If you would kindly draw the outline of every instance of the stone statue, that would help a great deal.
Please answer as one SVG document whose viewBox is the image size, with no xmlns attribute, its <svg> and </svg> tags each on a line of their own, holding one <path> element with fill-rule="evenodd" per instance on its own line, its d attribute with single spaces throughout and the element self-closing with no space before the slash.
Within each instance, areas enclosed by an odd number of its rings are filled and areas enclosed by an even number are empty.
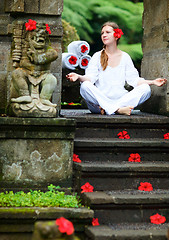
<svg viewBox="0 0 169 240">
<path fill-rule="evenodd" d="M 54 75 L 50 73 L 50 68 L 51 62 L 55 60 L 58 56 L 57 51 L 52 48 L 49 41 L 50 28 L 48 24 L 40 23 L 35 23 L 37 22 L 30 19 L 27 23 L 17 22 L 14 27 L 13 38 L 12 53 L 13 67 L 16 69 L 12 72 L 11 95 L 11 109 L 14 115 L 18 116 L 27 117 L 56 117 L 56 104 L 51 103 L 51 98 L 57 83 L 57 79 Z"/>
<path fill-rule="evenodd" d="M 43 221 L 45 222 L 40 221 L 35 223 L 34 231 L 33 233 L 32 240 L 80 240 L 79 238 L 74 235 L 74 233 L 70 235 L 68 235 L 65 233 L 61 233 L 58 228 L 58 227 L 55 223 L 55 221 Z"/>
</svg>

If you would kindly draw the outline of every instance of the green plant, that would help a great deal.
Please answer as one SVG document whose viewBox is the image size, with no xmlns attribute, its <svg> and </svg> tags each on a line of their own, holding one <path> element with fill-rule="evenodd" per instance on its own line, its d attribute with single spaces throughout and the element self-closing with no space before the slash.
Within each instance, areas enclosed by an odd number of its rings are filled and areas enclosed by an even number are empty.
<svg viewBox="0 0 169 240">
<path fill-rule="evenodd" d="M 68 22 L 63 19 L 62 20 L 63 33 L 62 44 L 62 52 L 67 52 L 67 46 L 73 41 L 75 41 L 80 40 L 79 35 L 78 36 L 77 31 L 74 26 L 71 26 Z"/>
<path fill-rule="evenodd" d="M 39 190 L 30 190 L 30 191 L 26 193 L 22 191 L 14 193 L 13 191 L 5 192 L 1 192 L 0 195 L 0 207 L 58 207 L 73 208 L 77 208 L 82 206 L 77 197 L 77 194 L 67 195 L 63 191 L 59 190 L 61 188 L 59 187 L 53 186 L 52 184 L 48 186 L 48 190 L 49 191 L 43 192 Z"/>
</svg>

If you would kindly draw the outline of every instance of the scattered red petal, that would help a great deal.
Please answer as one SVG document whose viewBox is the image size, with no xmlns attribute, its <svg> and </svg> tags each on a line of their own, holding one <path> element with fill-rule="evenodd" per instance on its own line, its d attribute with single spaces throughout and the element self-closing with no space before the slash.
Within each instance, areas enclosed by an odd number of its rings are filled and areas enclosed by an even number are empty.
<svg viewBox="0 0 169 240">
<path fill-rule="evenodd" d="M 163 216 L 157 213 L 158 214 L 156 214 L 152 216 L 150 216 L 150 219 L 151 223 L 156 224 L 161 224 L 165 222 L 166 222 L 166 218 Z"/>
<path fill-rule="evenodd" d="M 117 134 L 120 139 L 130 139 L 130 137 L 127 131 L 123 131 L 121 132 L 120 132 Z"/>
<path fill-rule="evenodd" d="M 91 186 L 89 182 L 86 183 L 82 186 L 81 187 L 82 190 L 81 193 L 86 192 L 93 192 L 94 187 L 92 185 Z"/>
<path fill-rule="evenodd" d="M 152 184 L 148 182 L 140 182 L 140 187 L 139 185 L 138 190 L 143 191 L 152 191 L 153 189 Z"/>
<path fill-rule="evenodd" d="M 73 161 L 76 162 L 81 163 L 81 160 L 80 160 L 78 155 L 74 154 L 73 155 Z"/>
<path fill-rule="evenodd" d="M 141 162 L 141 156 L 137 153 L 134 153 L 130 154 L 130 157 L 128 159 L 129 162 Z"/>
<path fill-rule="evenodd" d="M 97 226 L 101 224 L 99 224 L 98 218 L 93 218 L 92 223 L 93 226 Z"/>
<path fill-rule="evenodd" d="M 167 134 L 164 134 L 164 139 L 169 139 L 169 133 L 165 133 Z"/>
<path fill-rule="evenodd" d="M 74 227 L 72 223 L 73 222 L 71 222 L 63 217 L 61 217 L 56 220 L 56 225 L 60 226 L 58 228 L 61 233 L 67 233 L 65 234 L 70 235 L 74 233 Z"/>
</svg>

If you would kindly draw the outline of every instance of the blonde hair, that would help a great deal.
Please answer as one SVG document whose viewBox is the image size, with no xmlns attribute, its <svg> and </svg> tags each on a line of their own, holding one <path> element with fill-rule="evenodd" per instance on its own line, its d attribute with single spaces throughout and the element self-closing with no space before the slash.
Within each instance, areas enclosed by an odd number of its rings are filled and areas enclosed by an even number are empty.
<svg viewBox="0 0 169 240">
<path fill-rule="evenodd" d="M 107 68 L 108 62 L 108 56 L 105 51 L 105 45 L 103 45 L 103 50 L 102 48 L 100 59 L 101 65 L 103 69 L 103 71 Z M 115 29 L 120 27 L 114 22 L 106 22 L 102 25 L 101 29 L 102 31 L 103 27 L 108 26 L 113 27 L 111 28 Z M 118 46 L 119 39 L 117 40 L 117 44 Z"/>
</svg>

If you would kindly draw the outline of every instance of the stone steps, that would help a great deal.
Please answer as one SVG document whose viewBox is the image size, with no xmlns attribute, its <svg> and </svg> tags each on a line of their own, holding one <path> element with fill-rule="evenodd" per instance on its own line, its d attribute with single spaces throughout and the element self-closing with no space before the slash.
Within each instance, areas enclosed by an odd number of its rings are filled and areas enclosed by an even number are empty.
<svg viewBox="0 0 169 240">
<path fill-rule="evenodd" d="M 86 229 L 87 240 L 146 240 L 150 239 L 155 240 L 167 240 L 167 230 L 169 227 L 169 140 L 165 140 L 163 135 L 169 131 L 169 119 L 168 117 L 142 113 L 135 111 L 133 115 L 129 116 L 120 116 L 116 115 L 110 116 L 103 116 L 83 111 L 66 111 L 64 117 L 73 118 L 76 120 L 76 130 L 74 144 L 74 153 L 79 155 L 81 163 L 74 163 L 74 189 L 79 193 L 84 204 L 88 205 L 94 212 L 94 217 L 99 219 L 100 226 L 88 226 Z M 158 213 L 166 217 L 166 223 L 160 225 L 150 224 L 150 216 Z M 138 191 L 139 182 L 151 182 L 154 191 L 148 192 Z M 94 192 L 84 193 L 81 194 L 81 187 L 88 181 L 94 188 Z M 135 163 L 127 161 L 131 153 L 139 153 L 142 161 Z M 119 139 L 117 134 L 124 130 L 130 135 L 130 139 Z"/>
<path fill-rule="evenodd" d="M 159 190 L 155 190 L 152 192 L 143 192 L 138 190 L 132 191 L 126 191 L 112 191 L 108 192 L 98 191 L 87 193 L 82 193 L 83 203 L 88 205 L 93 211 L 94 209 L 95 217 L 99 219 L 99 223 L 106 225 L 128 223 L 128 224 L 139 223 L 150 223 L 150 216 L 151 216 L 159 212 L 165 216 L 169 214 L 169 191 Z"/>
<path fill-rule="evenodd" d="M 103 138 L 75 138 L 74 145 L 74 152 L 79 155 L 80 159 L 84 162 L 91 162 L 96 161 L 100 162 L 115 161 L 127 161 L 131 153 L 139 153 L 142 161 L 169 161 L 169 141 L 164 139 L 151 138 L 137 139 L 125 139 Z"/>
<path fill-rule="evenodd" d="M 74 163 L 74 187 L 78 192 L 82 185 L 88 182 L 93 186 L 95 191 L 107 191 L 114 190 L 133 189 L 137 189 L 141 182 L 150 182 L 155 189 L 161 188 L 159 189 L 169 189 L 169 162 L 159 162 L 153 163 L 149 162 L 143 163 L 130 163 L 126 162 L 120 163 L 116 162 L 112 163 L 100 163 L 96 162 L 92 163 L 91 162 L 87 163 Z"/>
<path fill-rule="evenodd" d="M 167 240 L 167 233 L 169 225 L 167 224 L 162 225 L 164 226 L 157 226 L 155 227 L 151 225 L 153 224 L 146 225 L 146 226 L 142 224 L 133 224 L 127 225 L 121 224 L 123 225 L 117 225 L 116 224 L 109 226 L 103 225 L 91 227 L 91 226 L 86 228 L 86 231 L 85 231 L 88 236 L 88 240 L 153 240 Z"/>
</svg>

